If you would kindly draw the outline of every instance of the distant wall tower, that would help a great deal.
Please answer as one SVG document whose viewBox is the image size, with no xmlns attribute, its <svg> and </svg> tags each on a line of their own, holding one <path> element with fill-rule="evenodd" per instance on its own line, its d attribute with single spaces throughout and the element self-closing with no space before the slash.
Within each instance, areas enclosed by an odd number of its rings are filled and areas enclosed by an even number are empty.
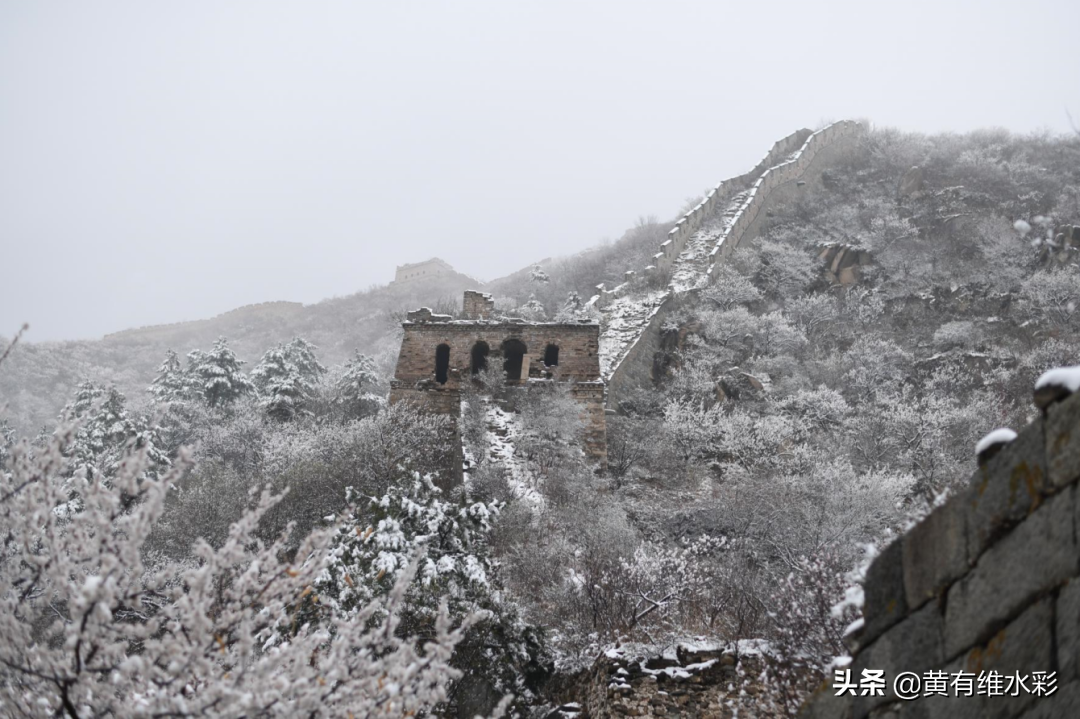
<svg viewBox="0 0 1080 719">
<path fill-rule="evenodd" d="M 421 262 L 397 266 L 394 280 L 392 284 L 401 284 L 429 280 L 436 277 L 454 274 L 455 270 L 450 264 L 438 258 L 432 258 Z"/>
</svg>

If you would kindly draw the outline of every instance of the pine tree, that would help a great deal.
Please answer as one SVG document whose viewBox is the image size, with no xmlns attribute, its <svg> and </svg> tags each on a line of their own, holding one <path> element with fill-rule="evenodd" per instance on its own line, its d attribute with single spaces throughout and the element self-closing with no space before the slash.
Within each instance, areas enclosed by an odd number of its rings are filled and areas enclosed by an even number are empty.
<svg viewBox="0 0 1080 719">
<path fill-rule="evenodd" d="M 189 399 L 191 394 L 190 379 L 182 366 L 181 361 L 176 353 L 171 349 L 167 351 L 166 357 L 159 369 L 158 374 L 148 390 L 156 402 L 163 403 L 182 401 Z"/>
<path fill-rule="evenodd" d="M 570 321 L 585 316 L 584 305 L 577 291 L 570 291 L 562 307 L 556 316 L 556 320 L 562 322 Z"/>
<path fill-rule="evenodd" d="M 156 429 L 143 417 L 130 415 L 127 410 L 125 396 L 114 387 L 102 388 L 88 381 L 81 384 L 74 399 L 61 414 L 62 422 L 78 421 L 79 425 L 68 452 L 71 459 L 71 471 L 85 468 L 88 480 L 98 473 L 108 480 L 118 472 L 118 463 L 131 447 L 137 451 L 145 448 L 148 458 L 147 477 L 157 478 L 171 463 L 160 449 L 161 444 Z"/>
<path fill-rule="evenodd" d="M 215 343 L 213 349 L 208 353 L 196 349 L 188 354 L 189 365 L 188 370 L 194 390 L 210 408 L 225 408 L 242 396 L 253 392 L 255 388 L 251 381 L 242 373 L 241 366 L 245 363 L 238 359 L 228 346 L 226 337 L 220 337 Z"/>
<path fill-rule="evenodd" d="M 524 304 L 518 308 L 517 313 L 524 319 L 531 321 L 541 321 L 545 319 L 546 315 L 546 310 L 543 305 L 536 299 L 535 295 L 530 295 L 530 299 Z"/>
<path fill-rule="evenodd" d="M 548 275 L 539 265 L 535 265 L 530 272 L 530 280 L 539 285 L 546 285 L 550 280 Z"/>
<path fill-rule="evenodd" d="M 337 385 L 337 400 L 342 407 L 345 419 L 356 419 L 373 414 L 383 404 L 383 398 L 375 392 L 379 382 L 379 377 L 375 363 L 372 359 L 356 350 L 355 355 L 344 364 L 342 374 Z"/>
<path fill-rule="evenodd" d="M 534 681 L 548 670 L 543 637 L 521 619 L 515 607 L 504 598 L 494 562 L 488 556 L 487 535 L 500 505 L 495 501 L 458 504 L 445 498 L 429 477 L 413 472 L 411 480 L 390 488 L 382 497 L 371 498 L 367 512 L 354 508 L 338 528 L 316 589 L 320 601 L 337 613 L 353 612 L 388 593 L 416 555 L 421 557 L 416 579 L 410 586 L 401 615 L 400 633 L 422 635 L 430 633 L 442 602 L 447 602 L 452 619 L 479 613 L 486 619 L 471 628 L 456 650 L 453 665 L 469 674 L 485 673 L 498 693 L 512 693 L 521 698 L 530 698 Z"/>
<path fill-rule="evenodd" d="M 289 343 L 281 345 L 266 352 L 250 375 L 260 395 L 260 402 L 269 416 L 280 421 L 287 421 L 311 413 L 307 406 L 315 394 L 316 386 L 325 369 L 317 360 L 314 352 L 317 348 L 299 337 Z"/>
</svg>

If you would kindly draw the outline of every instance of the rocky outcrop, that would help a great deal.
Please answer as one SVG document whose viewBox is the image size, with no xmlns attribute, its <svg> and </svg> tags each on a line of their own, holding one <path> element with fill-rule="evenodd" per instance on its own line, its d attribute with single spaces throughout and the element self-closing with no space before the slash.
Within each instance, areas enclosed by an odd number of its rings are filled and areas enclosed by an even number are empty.
<svg viewBox="0 0 1080 719">
<path fill-rule="evenodd" d="M 674 656 L 649 655 L 621 649 L 610 650 L 596 660 L 592 666 L 577 677 L 567 691 L 567 701 L 549 714 L 550 719 L 575 716 L 596 719 L 615 717 L 642 716 L 721 718 L 752 716 L 762 719 L 783 715 L 763 711 L 761 698 L 766 690 L 767 663 L 772 660 L 767 653 L 760 651 L 754 642 L 743 642 L 742 652 L 731 646 L 720 648 L 701 648 L 679 644 Z"/>
</svg>

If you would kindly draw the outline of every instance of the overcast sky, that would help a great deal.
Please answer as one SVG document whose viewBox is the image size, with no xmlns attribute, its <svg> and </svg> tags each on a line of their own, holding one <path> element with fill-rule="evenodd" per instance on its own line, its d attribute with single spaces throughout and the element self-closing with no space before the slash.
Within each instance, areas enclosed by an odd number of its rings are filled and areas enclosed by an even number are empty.
<svg viewBox="0 0 1080 719">
<path fill-rule="evenodd" d="M 270 300 L 314 301 L 386 283 L 397 265 L 438 255 L 466 273 L 489 280 L 544 257 L 567 254 L 620 234 L 640 216 L 674 217 L 686 198 L 756 164 L 774 140 L 799 128 L 846 117 L 928 132 L 999 126 L 1018 131 L 1068 131 L 1067 107 L 1080 122 L 1080 1 L 1011 2 L 759 2 L 341 2 L 4 2 L 0 5 L 0 335 L 9 335 L 25 320 L 33 325 L 28 340 L 95 337 L 127 327 L 205 317 L 248 303 Z"/>
</svg>

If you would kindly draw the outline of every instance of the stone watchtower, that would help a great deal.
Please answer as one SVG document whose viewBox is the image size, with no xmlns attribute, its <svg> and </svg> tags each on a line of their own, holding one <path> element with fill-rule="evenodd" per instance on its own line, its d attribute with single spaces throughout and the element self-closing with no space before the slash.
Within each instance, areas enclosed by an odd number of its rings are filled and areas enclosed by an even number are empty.
<svg viewBox="0 0 1080 719">
<path fill-rule="evenodd" d="M 581 404 L 585 426 L 584 447 L 587 454 L 605 468 L 607 456 L 604 405 L 604 384 L 600 377 L 599 356 L 599 324 L 591 319 L 571 322 L 532 322 L 511 318 L 495 319 L 493 299 L 485 293 L 465 291 L 462 320 L 456 320 L 448 315 L 436 315 L 425 307 L 409 313 L 403 325 L 404 335 L 391 387 L 390 402 L 410 401 L 431 412 L 458 418 L 460 414 L 461 383 L 490 365 L 503 368 L 508 386 L 521 386 L 531 382 L 559 381 L 571 384 L 571 395 Z"/>
</svg>

